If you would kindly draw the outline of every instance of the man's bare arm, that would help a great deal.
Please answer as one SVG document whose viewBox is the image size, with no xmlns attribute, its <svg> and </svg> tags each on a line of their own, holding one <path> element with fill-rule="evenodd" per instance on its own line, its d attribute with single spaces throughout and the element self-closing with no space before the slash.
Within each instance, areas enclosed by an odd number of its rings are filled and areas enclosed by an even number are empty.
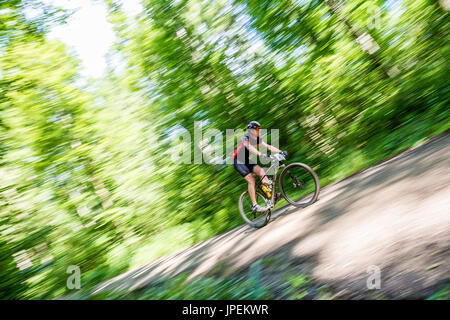
<svg viewBox="0 0 450 320">
<path fill-rule="evenodd" d="M 264 141 L 263 140 L 261 144 L 270 151 L 277 153 L 283 152 L 282 151 L 275 147 L 268 144 Z"/>
</svg>

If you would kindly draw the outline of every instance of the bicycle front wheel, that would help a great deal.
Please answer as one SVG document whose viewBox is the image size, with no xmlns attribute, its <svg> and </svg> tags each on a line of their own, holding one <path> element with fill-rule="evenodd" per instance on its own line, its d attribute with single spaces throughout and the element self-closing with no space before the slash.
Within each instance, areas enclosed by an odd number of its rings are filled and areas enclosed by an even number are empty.
<svg viewBox="0 0 450 320">
<path fill-rule="evenodd" d="M 308 165 L 301 163 L 292 163 L 283 170 L 280 176 L 280 191 L 284 198 L 291 204 L 297 207 L 305 207 L 313 203 L 317 200 L 320 190 L 320 183 L 317 175 Z"/>
<path fill-rule="evenodd" d="M 247 224 L 255 228 L 260 228 L 264 226 L 269 222 L 271 215 L 271 211 L 269 210 L 265 212 L 260 213 L 256 212 L 254 214 L 251 210 L 252 202 L 248 191 L 246 191 L 241 194 L 239 201 L 239 210 L 242 217 Z M 258 191 L 256 191 L 256 200 L 258 204 L 262 207 L 267 206 L 266 198 Z"/>
</svg>

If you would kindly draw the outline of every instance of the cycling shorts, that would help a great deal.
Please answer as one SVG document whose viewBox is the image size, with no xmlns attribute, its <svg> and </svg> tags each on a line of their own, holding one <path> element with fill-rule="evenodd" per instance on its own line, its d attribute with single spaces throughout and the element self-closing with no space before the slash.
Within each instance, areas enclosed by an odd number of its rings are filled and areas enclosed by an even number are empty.
<svg viewBox="0 0 450 320">
<path fill-rule="evenodd" d="M 246 164 L 238 162 L 235 158 L 234 163 L 234 167 L 242 176 L 243 177 L 247 176 L 249 173 L 253 173 L 253 168 L 258 164 Z"/>
</svg>

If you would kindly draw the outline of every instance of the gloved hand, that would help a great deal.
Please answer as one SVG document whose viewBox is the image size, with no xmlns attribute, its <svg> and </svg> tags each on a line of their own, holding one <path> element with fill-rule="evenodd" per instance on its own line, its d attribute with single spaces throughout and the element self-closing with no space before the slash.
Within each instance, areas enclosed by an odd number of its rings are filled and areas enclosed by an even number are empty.
<svg viewBox="0 0 450 320">
<path fill-rule="evenodd" d="M 281 151 L 280 154 L 285 155 L 283 156 L 287 157 L 288 153 L 287 151 Z"/>
</svg>

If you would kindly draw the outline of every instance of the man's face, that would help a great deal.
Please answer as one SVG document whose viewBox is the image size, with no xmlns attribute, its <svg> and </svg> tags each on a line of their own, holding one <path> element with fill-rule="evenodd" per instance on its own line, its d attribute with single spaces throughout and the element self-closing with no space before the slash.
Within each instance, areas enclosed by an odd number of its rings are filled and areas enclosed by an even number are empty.
<svg viewBox="0 0 450 320">
<path fill-rule="evenodd" d="M 260 135 L 260 129 L 262 128 L 258 127 L 260 128 L 250 129 L 250 133 L 255 136 L 259 137 Z"/>
</svg>

